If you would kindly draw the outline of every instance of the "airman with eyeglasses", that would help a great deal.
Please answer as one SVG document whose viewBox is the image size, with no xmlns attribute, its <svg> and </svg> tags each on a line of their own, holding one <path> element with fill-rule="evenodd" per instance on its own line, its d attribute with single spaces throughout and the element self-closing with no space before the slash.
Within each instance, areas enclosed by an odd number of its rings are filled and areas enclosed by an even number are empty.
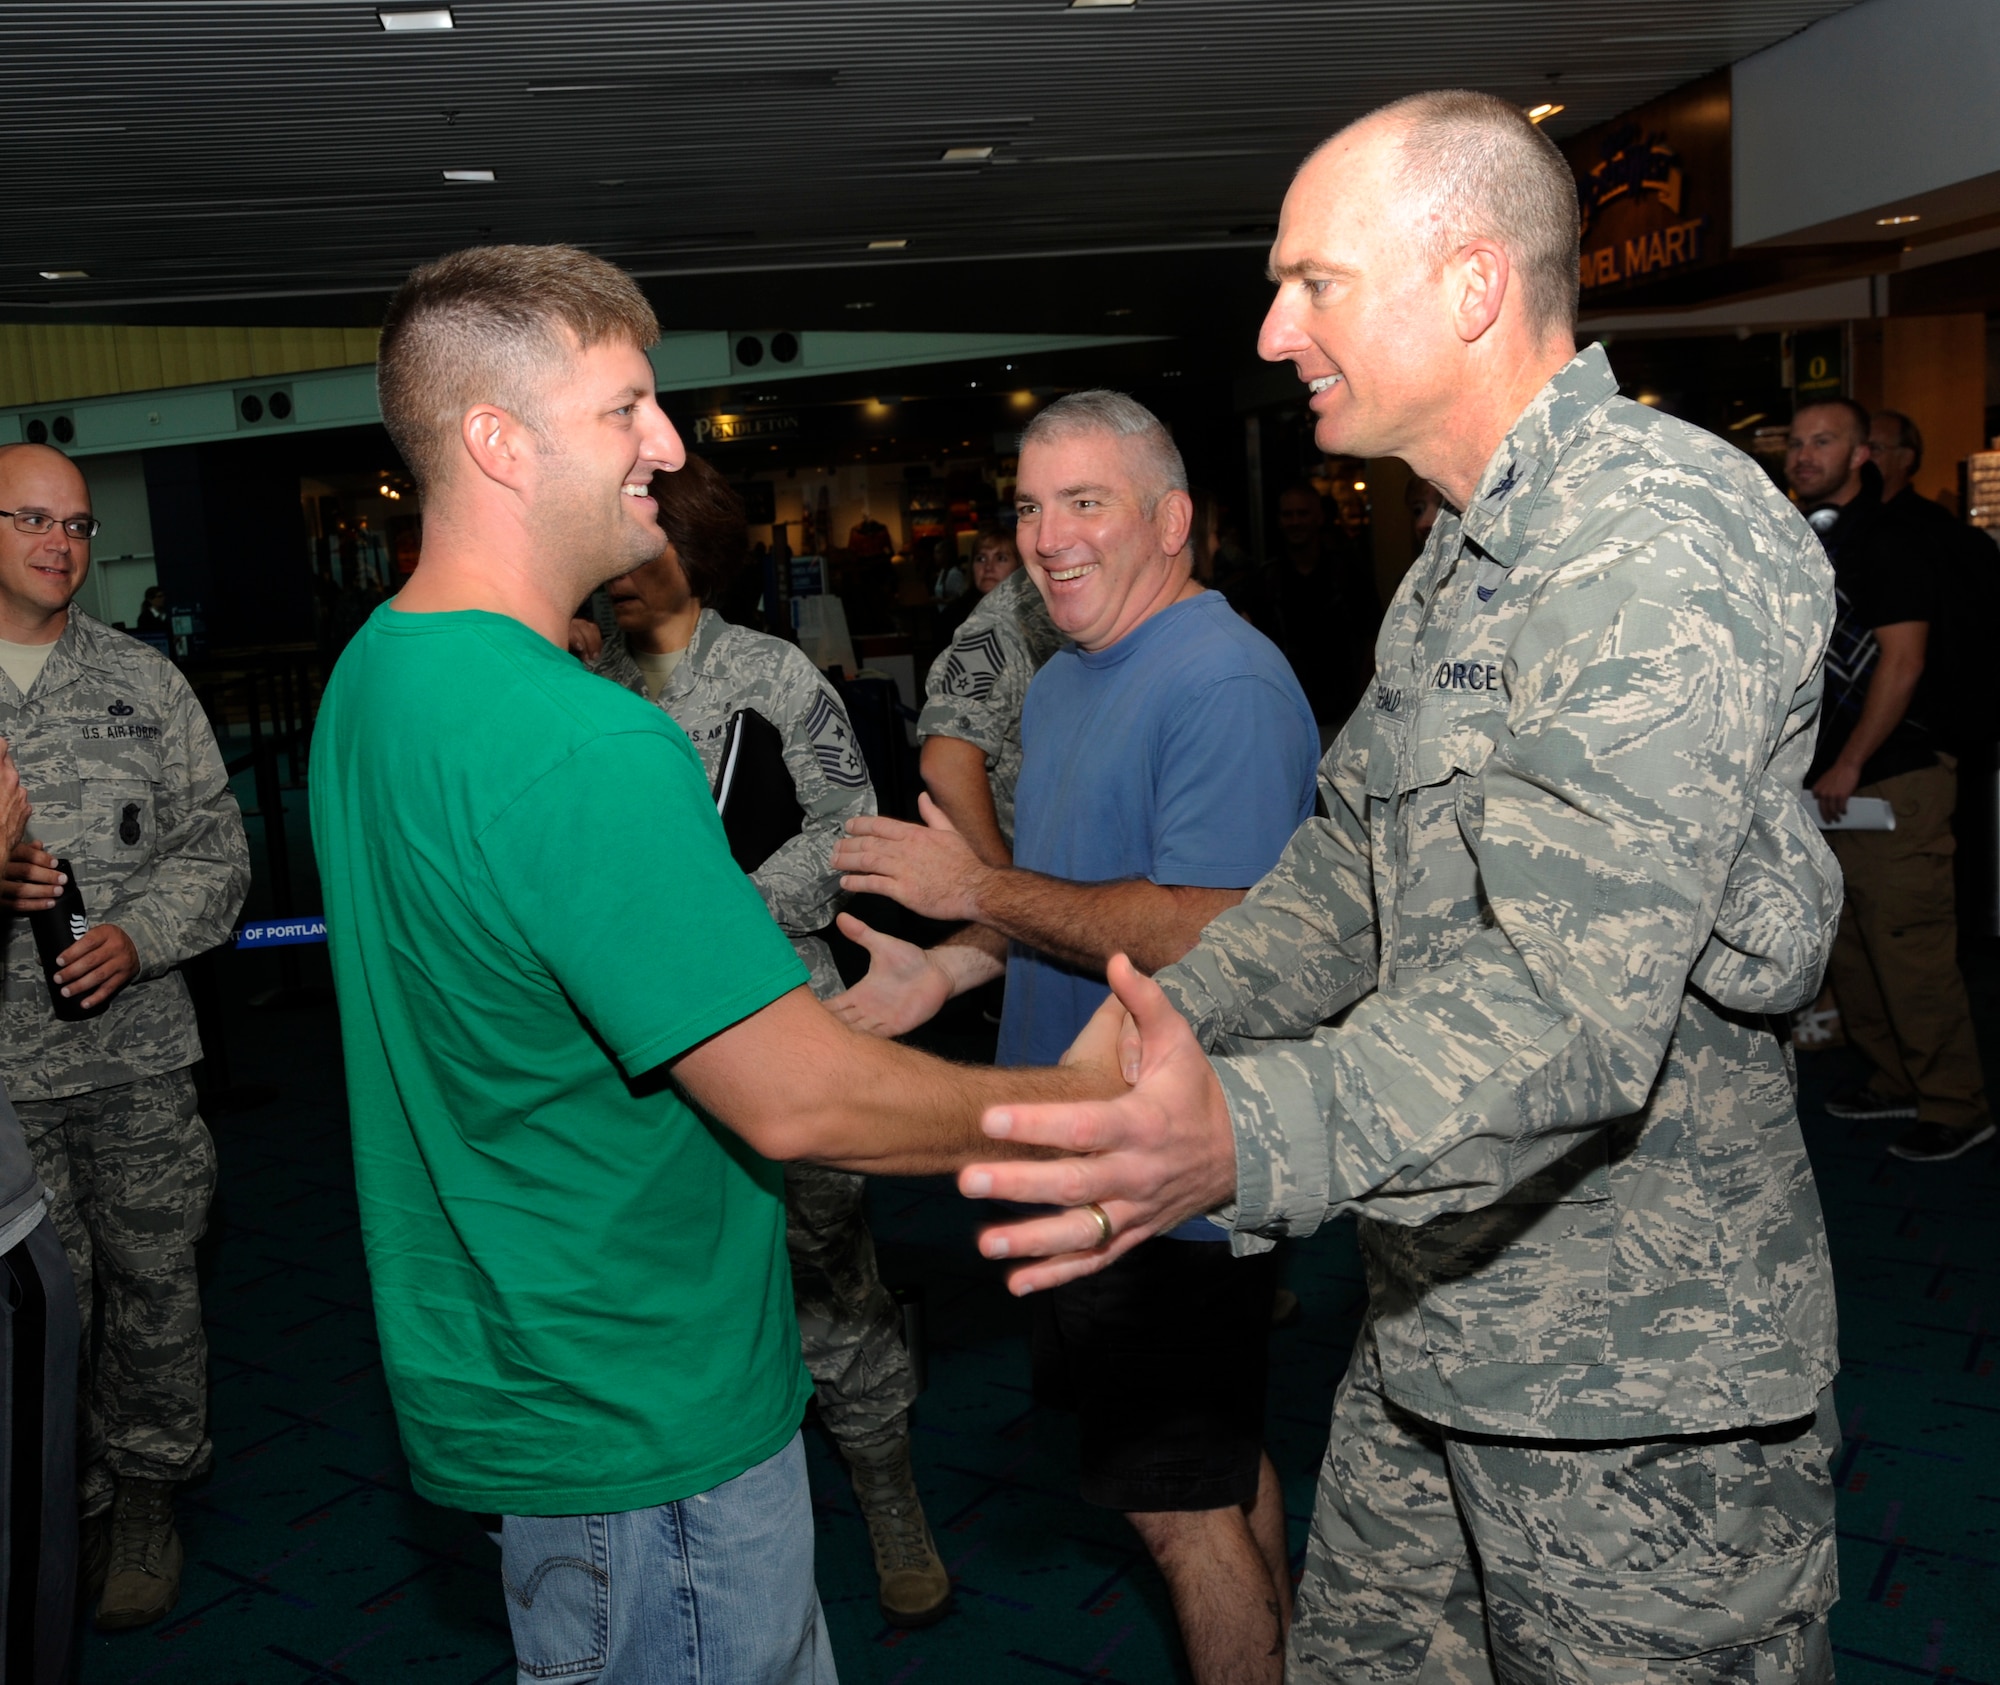
<svg viewBox="0 0 2000 1685">
<path fill-rule="evenodd" d="M 75 515 L 59 518 L 47 512 L 36 510 L 0 510 L 0 516 L 9 517 L 16 530 L 34 536 L 45 536 L 59 526 L 70 539 L 87 542 L 96 536 L 101 527 L 101 521 L 90 515 Z"/>
</svg>

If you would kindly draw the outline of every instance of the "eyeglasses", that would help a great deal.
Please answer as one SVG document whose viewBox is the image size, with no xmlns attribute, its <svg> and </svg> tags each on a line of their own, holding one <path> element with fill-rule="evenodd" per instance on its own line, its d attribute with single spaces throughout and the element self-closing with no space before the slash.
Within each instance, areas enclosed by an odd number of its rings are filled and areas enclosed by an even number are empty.
<svg viewBox="0 0 2000 1685">
<path fill-rule="evenodd" d="M 32 536 L 45 536 L 59 524 L 68 537 L 81 541 L 87 541 L 95 537 L 101 528 L 101 523 L 96 517 L 76 516 L 59 520 L 50 514 L 34 511 L 12 511 L 0 510 L 0 516 L 8 516 L 16 530 Z"/>
</svg>

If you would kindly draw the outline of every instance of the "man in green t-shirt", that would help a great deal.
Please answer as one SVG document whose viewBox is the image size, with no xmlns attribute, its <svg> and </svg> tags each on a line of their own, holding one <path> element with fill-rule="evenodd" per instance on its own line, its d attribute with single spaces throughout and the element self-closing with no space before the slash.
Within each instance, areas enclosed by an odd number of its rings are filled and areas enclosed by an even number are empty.
<svg viewBox="0 0 2000 1685">
<path fill-rule="evenodd" d="M 970 1071 L 849 1031 L 812 999 L 802 966 L 730 856 L 694 748 L 666 715 L 588 673 L 564 649 L 570 613 L 593 587 L 661 552 L 649 482 L 685 456 L 653 393 L 653 312 L 623 272 L 571 248 L 491 247 L 456 254 L 413 273 L 390 307 L 377 373 L 385 421 L 425 494 L 425 545 L 417 572 L 349 644 L 328 686 L 315 737 L 311 807 L 342 1017 L 360 1203 L 384 1361 L 416 1489 L 439 1503 L 501 1515 L 502 1568 L 519 1661 L 539 1677 L 588 1672 L 602 1681 L 824 1681 L 834 1677 L 811 1574 L 812 1523 L 797 1428 L 808 1396 L 787 1272 L 780 1158 L 807 1158 L 865 1172 L 935 1173 L 991 1153 L 978 1114 L 997 1099 L 1105 1094 L 1120 1085 L 1108 1061 L 1059 1073 Z"/>
</svg>

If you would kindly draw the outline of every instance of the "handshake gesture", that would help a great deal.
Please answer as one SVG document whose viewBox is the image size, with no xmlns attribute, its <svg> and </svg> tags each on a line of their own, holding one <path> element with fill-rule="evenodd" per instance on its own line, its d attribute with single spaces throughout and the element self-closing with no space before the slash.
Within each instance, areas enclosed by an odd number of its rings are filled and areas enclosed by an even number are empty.
<svg viewBox="0 0 2000 1685">
<path fill-rule="evenodd" d="M 1098 1271 L 1142 1241 L 1230 1201 L 1237 1185 L 1234 1140 L 1222 1091 L 1205 1054 L 1162 990 L 1120 953 L 1106 967 L 1112 992 L 1061 1061 L 1118 1073 L 1128 1092 L 1114 1100 L 997 1106 L 984 1112 L 980 1126 L 989 1138 L 1067 1155 L 969 1164 L 957 1177 L 965 1197 L 1071 1208 L 990 1227 L 980 1234 L 980 1250 L 987 1258 L 1032 1260 L 1011 1272 L 1010 1289 L 1023 1295 Z M 845 915 L 840 927 L 872 953 L 869 977 L 828 1004 L 854 1027 L 892 1036 L 928 1018 L 952 991 L 932 954 L 874 931 Z"/>
</svg>

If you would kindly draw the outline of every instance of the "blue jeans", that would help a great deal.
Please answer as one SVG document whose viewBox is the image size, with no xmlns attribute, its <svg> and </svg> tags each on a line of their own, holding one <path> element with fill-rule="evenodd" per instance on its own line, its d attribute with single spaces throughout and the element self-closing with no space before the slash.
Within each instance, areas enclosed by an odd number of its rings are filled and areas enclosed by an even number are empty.
<svg viewBox="0 0 2000 1685">
<path fill-rule="evenodd" d="M 838 1685 L 814 1578 L 813 1524 L 802 1441 L 797 1434 L 782 1451 L 731 1480 L 693 1497 L 642 1510 L 588 1516 L 504 1516 L 500 1536 L 503 1581 L 521 1685 Z"/>
</svg>

